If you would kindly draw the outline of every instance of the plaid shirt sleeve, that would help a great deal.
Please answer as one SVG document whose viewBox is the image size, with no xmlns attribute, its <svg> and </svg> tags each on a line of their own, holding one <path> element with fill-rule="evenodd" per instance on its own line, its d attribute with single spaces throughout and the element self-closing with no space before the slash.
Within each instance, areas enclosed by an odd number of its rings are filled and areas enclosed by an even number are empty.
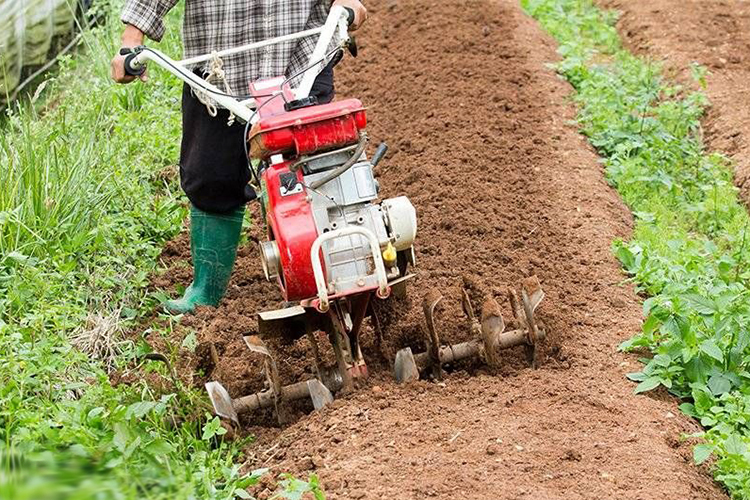
<svg viewBox="0 0 750 500">
<path fill-rule="evenodd" d="M 124 7 L 121 15 L 121 19 L 123 23 L 132 25 L 141 30 L 146 36 L 155 41 L 160 41 L 165 32 L 165 27 L 163 22 L 163 18 L 169 11 L 176 4 L 178 0 L 127 0 Z"/>
<path fill-rule="evenodd" d="M 307 37 L 300 40 L 291 55 L 289 65 L 286 72 L 288 76 L 296 74 L 307 66 L 309 57 L 312 53 L 317 42 L 317 37 Z M 305 30 L 320 27 L 324 25 L 332 5 L 332 0 L 316 0 L 310 11 L 309 17 L 304 27 Z M 330 51 L 332 47 L 338 45 L 338 32 L 336 32 L 326 52 Z M 291 81 L 292 86 L 298 85 L 302 78 L 301 74 Z"/>
</svg>

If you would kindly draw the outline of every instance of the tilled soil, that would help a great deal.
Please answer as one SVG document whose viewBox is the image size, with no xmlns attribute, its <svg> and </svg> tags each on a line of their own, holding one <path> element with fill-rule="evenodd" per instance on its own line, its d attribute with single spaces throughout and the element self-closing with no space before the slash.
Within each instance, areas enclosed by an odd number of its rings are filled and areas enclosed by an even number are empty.
<svg viewBox="0 0 750 500">
<path fill-rule="evenodd" d="M 565 98 L 570 90 L 545 64 L 556 59 L 554 44 L 513 0 L 428 1 L 373 0 L 367 3 L 371 18 L 359 36 L 360 58 L 346 60 L 337 74 L 338 94 L 356 96 L 369 106 L 370 136 L 390 143 L 391 151 L 377 173 L 386 197 L 407 194 L 418 209 L 417 278 L 409 285 L 410 300 L 382 310 L 386 339 L 378 347 L 369 328 L 364 337 L 366 355 L 373 374 L 370 383 L 318 413 L 305 414 L 300 406 L 292 423 L 278 428 L 270 415 L 250 415 L 243 430 L 259 437 L 247 450 L 247 467 L 318 474 L 330 499 L 519 499 L 660 499 L 725 498 L 705 469 L 691 465 L 691 445 L 680 437 L 699 430 L 667 395 L 635 396 L 625 373 L 640 369 L 636 357 L 617 353 L 617 345 L 641 327 L 640 305 L 610 251 L 611 240 L 629 236 L 631 215 L 605 180 L 596 156 L 570 123 L 575 112 Z M 539 370 L 529 368 L 520 349 L 502 353 L 502 367 L 494 373 L 476 364 L 456 367 L 441 384 L 423 381 L 401 387 L 389 381 L 389 357 L 404 344 L 422 350 L 421 298 L 427 288 L 438 287 L 446 296 L 437 321 L 442 339 L 453 342 L 470 337 L 460 306 L 461 289 L 467 286 L 478 305 L 481 297 L 491 295 L 503 301 L 506 319 L 512 317 L 504 299 L 505 290 L 536 273 L 547 295 L 539 311 L 549 336 Z M 180 374 L 198 384 L 209 378 L 221 381 L 234 397 L 263 386 L 258 367 L 240 337 L 255 330 L 254 311 L 279 306 L 279 293 L 264 281 L 254 244 L 242 248 L 227 298 L 217 310 L 206 308 L 182 322 L 198 336 L 197 356 L 184 358 Z M 273 342 L 286 382 L 312 374 L 308 345 L 304 339 L 288 346 Z M 169 246 L 164 256 L 171 269 L 154 283 L 165 288 L 189 281 L 187 237 L 183 236 Z M 216 366 L 207 353 L 212 342 L 220 357 Z M 263 485 L 254 493 L 265 499 L 270 493 Z"/>
<path fill-rule="evenodd" d="M 750 106 L 745 105 L 750 97 L 750 4 L 741 1 L 717 0 L 606 0 L 601 3 L 622 12 L 618 27 L 626 42 L 633 51 L 647 55 L 663 62 L 669 73 L 686 82 L 690 79 L 690 64 L 696 62 L 709 69 L 705 91 L 712 104 L 704 123 L 708 148 L 726 153 L 732 158 L 735 170 L 735 181 L 746 204 L 750 202 Z"/>
</svg>

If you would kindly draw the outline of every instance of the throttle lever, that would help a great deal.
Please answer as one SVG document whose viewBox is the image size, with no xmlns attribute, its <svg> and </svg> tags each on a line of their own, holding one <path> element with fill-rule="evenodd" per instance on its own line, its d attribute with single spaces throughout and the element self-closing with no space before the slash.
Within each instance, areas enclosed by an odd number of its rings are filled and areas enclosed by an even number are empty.
<svg viewBox="0 0 750 500">
<path fill-rule="evenodd" d="M 385 155 L 388 149 L 388 145 L 384 142 L 377 147 L 375 152 L 371 160 L 371 163 L 374 167 L 378 165 Z"/>
</svg>

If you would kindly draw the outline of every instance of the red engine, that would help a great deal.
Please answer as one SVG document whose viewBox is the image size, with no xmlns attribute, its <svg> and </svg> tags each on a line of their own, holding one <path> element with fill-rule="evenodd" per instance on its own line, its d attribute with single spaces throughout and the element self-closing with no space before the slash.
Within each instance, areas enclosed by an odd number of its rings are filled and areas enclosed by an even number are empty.
<svg viewBox="0 0 750 500">
<path fill-rule="evenodd" d="M 290 170 L 300 158 L 357 144 L 360 139 L 360 131 L 366 127 L 366 112 L 360 100 L 352 99 L 286 111 L 285 100 L 278 97 L 258 97 L 260 119 L 249 132 L 250 154 L 253 159 L 262 161 L 267 165 L 260 176 L 269 240 L 262 248 L 264 269 L 268 278 L 276 277 L 287 301 L 307 299 L 316 296 L 316 287 L 310 253 L 310 248 L 319 234 L 313 215 L 312 203 L 305 191 L 302 169 Z M 252 94 L 260 96 L 281 90 L 276 86 L 268 87 L 261 81 L 251 87 Z M 289 102 L 293 97 L 286 87 L 283 91 Z"/>
</svg>

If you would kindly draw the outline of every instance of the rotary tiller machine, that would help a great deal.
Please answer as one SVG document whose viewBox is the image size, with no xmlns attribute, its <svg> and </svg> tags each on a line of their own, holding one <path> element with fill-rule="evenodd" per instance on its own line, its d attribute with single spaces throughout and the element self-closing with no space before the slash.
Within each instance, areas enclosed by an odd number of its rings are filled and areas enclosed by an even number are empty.
<svg viewBox="0 0 750 500">
<path fill-rule="evenodd" d="M 265 408 L 279 409 L 281 402 L 309 398 L 317 410 L 331 401 L 336 390 L 350 391 L 357 379 L 368 376 L 358 338 L 365 318 L 373 311 L 372 302 L 403 294 L 411 265 L 415 263 L 413 246 L 417 228 L 416 210 L 405 196 L 378 201 L 379 186 L 372 171 L 388 149 L 382 143 L 369 160 L 365 153 L 368 140 L 366 110 L 357 98 L 318 105 L 309 95 L 314 79 L 331 57 L 347 48 L 356 55 L 347 27 L 354 14 L 346 9 L 333 7 L 323 27 L 177 62 L 152 48 L 138 47 L 127 54 L 126 69 L 133 74 L 141 72 L 148 59 L 184 80 L 205 99 L 229 109 L 235 117 L 246 122 L 249 163 L 256 182 L 268 239 L 260 243 L 261 261 L 266 278 L 277 283 L 287 307 L 258 313 L 258 334 L 243 337 L 249 349 L 264 360 L 265 390 L 233 400 L 218 381 L 205 384 L 216 414 L 236 422 L 240 413 Z M 474 319 L 470 304 L 465 308 L 483 341 L 465 345 L 441 347 L 435 331 L 432 312 L 439 299 L 436 294 L 427 294 L 425 306 L 428 328 L 428 353 L 413 355 L 409 349 L 398 352 L 395 377 L 400 381 L 411 380 L 428 371 L 439 378 L 442 364 L 477 355 L 494 361 L 496 349 L 522 343 L 533 348 L 544 336 L 532 317 L 542 295 L 538 285 L 535 290 L 523 290 L 523 302 L 515 305 L 520 327 L 515 331 L 503 333 L 503 322 L 497 309 L 485 305 L 481 323 Z M 243 100 L 229 95 L 188 69 L 192 65 L 208 61 L 220 77 L 221 57 L 316 34 L 320 37 L 296 89 L 283 77 L 252 82 L 249 97 Z M 281 335 L 291 339 L 307 335 L 312 347 L 317 378 L 282 387 L 275 358 L 262 339 Z M 321 331 L 328 335 L 335 357 L 335 366 L 323 366 L 315 333 Z"/>
</svg>

